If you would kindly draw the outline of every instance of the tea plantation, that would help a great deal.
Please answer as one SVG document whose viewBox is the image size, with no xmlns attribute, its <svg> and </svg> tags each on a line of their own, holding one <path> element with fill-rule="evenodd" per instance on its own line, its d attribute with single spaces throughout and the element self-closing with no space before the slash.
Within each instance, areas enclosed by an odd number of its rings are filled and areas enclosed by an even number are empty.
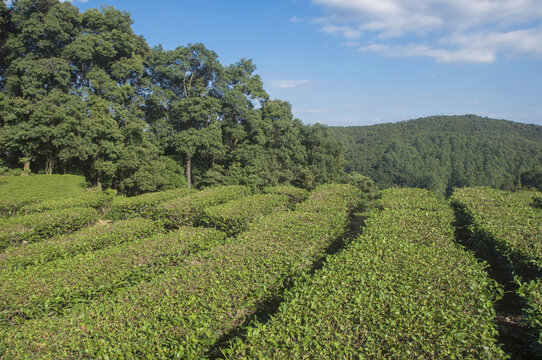
<svg viewBox="0 0 542 360">
<path fill-rule="evenodd" d="M 264 187 L 259 193 L 245 186 L 224 186 L 191 191 L 182 189 L 125 197 L 85 188 L 84 178 L 73 176 L 36 176 L 0 178 L 0 359 L 133 359 L 219 359 L 482 359 L 535 358 L 542 355 L 542 212 L 539 193 L 522 191 L 513 193 L 486 188 L 457 188 L 448 203 L 421 189 L 386 189 L 370 207 L 357 187 L 341 184 L 322 185 L 310 191 L 289 186 Z M 517 296 L 518 332 L 514 339 L 500 323 L 504 290 Z M 507 280 L 494 278 L 495 267 Z M 487 254 L 498 260 L 488 265 Z M 364 218 L 362 227 L 352 225 Z"/>
</svg>

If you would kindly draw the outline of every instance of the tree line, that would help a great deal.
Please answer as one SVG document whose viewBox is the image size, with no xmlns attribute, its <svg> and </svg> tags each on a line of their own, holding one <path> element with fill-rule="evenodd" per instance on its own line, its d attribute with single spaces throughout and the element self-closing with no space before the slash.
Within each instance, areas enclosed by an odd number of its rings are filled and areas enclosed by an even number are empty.
<svg viewBox="0 0 542 360">
<path fill-rule="evenodd" d="M 0 3 L 0 168 L 22 168 L 24 172 L 65 173 L 82 174 L 94 185 L 114 188 L 127 195 L 182 186 L 199 187 L 221 184 L 242 184 L 252 186 L 288 184 L 311 188 L 318 184 L 344 179 L 344 162 L 341 145 L 323 125 L 306 125 L 294 117 L 289 103 L 269 98 L 251 60 L 244 59 L 227 66 L 221 64 L 216 53 L 201 44 L 191 44 L 168 51 L 160 46 L 150 48 L 143 37 L 133 33 L 130 14 L 109 6 L 81 12 L 70 3 L 57 0 L 14 0 L 8 4 Z"/>
<path fill-rule="evenodd" d="M 542 165 L 542 126 L 485 118 L 473 115 L 461 116 L 435 116 L 391 124 L 351 127 L 329 127 L 335 138 L 344 144 L 347 172 L 358 171 L 374 180 L 377 186 L 384 188 L 393 186 L 425 188 L 443 196 L 450 195 L 454 187 L 476 186 L 505 187 L 537 187 Z"/>
</svg>

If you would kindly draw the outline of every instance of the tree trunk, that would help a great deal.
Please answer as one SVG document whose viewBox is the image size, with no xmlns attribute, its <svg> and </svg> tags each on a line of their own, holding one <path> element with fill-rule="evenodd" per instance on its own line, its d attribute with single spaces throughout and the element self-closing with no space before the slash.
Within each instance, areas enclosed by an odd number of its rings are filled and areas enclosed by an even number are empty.
<svg viewBox="0 0 542 360">
<path fill-rule="evenodd" d="M 54 160 L 52 158 L 48 158 L 46 161 L 45 168 L 45 172 L 47 175 L 51 175 L 53 170 L 54 164 Z"/>
<path fill-rule="evenodd" d="M 189 155 L 187 155 L 186 162 L 186 179 L 187 181 L 188 189 L 191 189 L 192 184 L 191 181 L 191 156 Z"/>
<path fill-rule="evenodd" d="M 99 169 L 97 172 L 96 187 L 100 190 L 102 190 L 102 183 L 101 176 L 101 172 Z"/>
<path fill-rule="evenodd" d="M 29 175 L 30 171 L 30 160 L 29 162 L 28 160 L 24 162 L 23 167 L 23 173 L 20 175 L 25 176 Z"/>
</svg>

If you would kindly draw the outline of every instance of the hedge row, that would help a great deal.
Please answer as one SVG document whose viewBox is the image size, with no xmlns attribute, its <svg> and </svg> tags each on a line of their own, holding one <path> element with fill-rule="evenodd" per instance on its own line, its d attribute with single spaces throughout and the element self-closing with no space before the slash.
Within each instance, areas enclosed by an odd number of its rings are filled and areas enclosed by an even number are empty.
<svg viewBox="0 0 542 360">
<path fill-rule="evenodd" d="M 149 239 L 141 239 L 66 259 L 62 259 L 28 269 L 0 272 L 0 321 L 13 324 L 23 320 L 60 312 L 66 307 L 78 303 L 83 303 L 104 295 L 149 279 L 164 269 L 164 265 L 179 264 L 190 254 L 207 249 L 224 242 L 225 234 L 213 229 L 189 228 L 182 228 L 174 232 L 155 236 Z"/>
<path fill-rule="evenodd" d="M 83 207 L 87 208 L 90 207 L 98 210 L 103 213 L 108 208 L 112 198 L 112 195 L 106 193 L 96 189 L 90 189 L 79 195 L 65 198 L 52 199 L 36 203 L 34 203 L 23 206 L 18 210 L 17 215 L 23 215 L 27 214 L 40 213 L 53 210 L 58 210 L 76 207 Z"/>
<path fill-rule="evenodd" d="M 268 359 L 407 359 L 448 359 L 469 358 L 500 359 L 506 357 L 494 340 L 497 332 L 493 323 L 495 313 L 492 306 L 499 292 L 494 282 L 488 278 L 481 263 L 454 243 L 453 214 L 444 206 L 438 206 L 433 197 L 425 190 L 384 190 L 381 205 L 386 209 L 372 212 L 362 235 L 336 256 L 331 257 L 321 270 L 300 280 L 287 294 L 276 315 L 268 323 L 255 322 L 248 327 L 246 339 L 233 339 L 230 347 L 222 349 L 227 358 Z M 433 212 L 426 208 L 440 208 Z"/>
<path fill-rule="evenodd" d="M 272 186 L 264 188 L 263 192 L 267 194 L 284 195 L 288 196 L 290 200 L 290 204 L 293 206 L 300 202 L 305 200 L 309 196 L 309 192 L 305 189 L 299 188 L 292 186 L 281 185 L 279 186 Z"/>
<path fill-rule="evenodd" d="M 287 212 L 274 214 L 261 219 L 235 241 L 229 242 L 204 253 L 189 258 L 177 267 L 169 267 L 163 274 L 112 297 L 106 297 L 87 306 L 78 305 L 64 317 L 54 317 L 28 321 L 19 327 L 3 330 L 4 348 L 0 350 L 0 356 L 17 359 L 31 356 L 49 358 L 171 358 L 194 359 L 208 356 L 219 339 L 235 329 L 244 322 L 279 291 L 288 279 L 308 269 L 315 259 L 319 258 L 330 244 L 344 232 L 348 219 L 345 211 L 336 213 L 314 212 Z"/>
<path fill-rule="evenodd" d="M 530 196 L 481 187 L 458 189 L 453 193 L 452 202 L 462 223 L 469 224 L 468 228 L 471 232 L 471 241 L 474 247 L 481 251 L 491 254 L 496 253 L 501 259 L 501 269 L 510 273 L 510 278 L 518 276 L 526 281 L 519 287 L 519 294 L 525 301 L 523 312 L 522 321 L 532 328 L 533 336 L 531 346 L 535 352 L 542 353 L 542 303 L 540 293 L 535 293 L 541 289 L 540 282 L 542 278 L 542 215 L 541 210 L 529 205 Z"/>
<path fill-rule="evenodd" d="M 39 199 L 31 197 L 22 197 L 20 198 L 16 198 L 0 199 L 0 217 L 8 217 L 15 216 L 23 207 L 34 204 L 39 203 Z"/>
<path fill-rule="evenodd" d="M 377 202 L 380 208 L 395 209 L 404 209 L 427 210 L 431 211 L 442 210 L 449 207 L 447 205 L 440 201 L 435 197 L 429 197 L 426 190 L 415 188 L 391 188 L 381 192 L 381 197 Z"/>
<path fill-rule="evenodd" d="M 542 280 L 526 282 L 522 283 L 518 289 L 518 293 L 523 300 L 525 305 L 522 310 L 522 321 L 529 326 L 532 331 L 533 340 L 530 344 L 531 350 L 534 355 L 538 357 L 542 357 Z"/>
<path fill-rule="evenodd" d="M 100 223 L 77 232 L 34 243 L 9 248 L 0 254 L 0 271 L 13 270 L 26 268 L 30 266 L 41 265 L 57 259 L 61 259 L 70 257 L 79 254 L 100 249 L 109 246 L 131 241 L 142 238 L 148 237 L 160 231 L 160 227 L 158 223 L 148 219 L 135 218 L 132 219 L 106 223 Z"/>
<path fill-rule="evenodd" d="M 258 218 L 275 212 L 287 210 L 290 203 L 290 198 L 284 195 L 258 194 L 241 198 L 241 199 L 230 201 L 223 204 L 212 206 L 205 209 L 202 221 L 221 230 L 226 232 L 230 236 L 237 234 L 247 228 L 248 224 Z"/>
<path fill-rule="evenodd" d="M 7 177 L 3 178 L 0 184 L 0 216 L 14 216 L 22 208 L 27 205 L 62 198 L 67 198 L 81 195 L 86 192 L 86 181 L 84 177 L 72 175 L 33 175 L 23 177 L 19 176 Z"/>
<path fill-rule="evenodd" d="M 482 187 L 456 189 L 452 196 L 451 200 L 462 222 L 472 224 L 471 228 L 474 245 L 479 248 L 493 247 L 506 258 L 516 273 L 520 275 L 529 274 L 529 277 L 542 277 L 542 215 L 539 209 L 529 206 L 528 202 L 510 192 Z"/>
<path fill-rule="evenodd" d="M 187 189 L 177 189 L 165 191 L 145 194 L 132 197 L 117 196 L 113 200 L 106 218 L 113 220 L 121 220 L 140 216 L 147 217 L 152 213 L 157 205 L 166 201 L 169 201 L 189 195 L 191 191 Z"/>
<path fill-rule="evenodd" d="M 307 200 L 299 204 L 296 208 L 298 211 L 325 212 L 330 212 L 341 211 L 345 208 L 350 212 L 360 207 L 362 202 L 362 194 L 360 189 L 351 185 L 343 184 L 325 184 L 318 187 L 311 192 Z"/>
<path fill-rule="evenodd" d="M 205 208 L 241 198 L 251 194 L 251 190 L 245 186 L 232 185 L 234 186 L 221 186 L 207 189 L 170 201 L 162 203 L 155 207 L 151 215 L 153 219 L 164 221 L 165 225 L 169 227 L 190 226 L 197 225 L 201 219 Z"/>
<path fill-rule="evenodd" d="M 90 208 L 75 207 L 66 209 L 48 211 L 41 213 L 12 217 L 4 219 L 0 219 L 0 252 L 10 246 L 14 246 L 38 241 L 58 235 L 75 231 L 95 222 L 98 220 L 99 214 L 97 210 Z"/>
</svg>

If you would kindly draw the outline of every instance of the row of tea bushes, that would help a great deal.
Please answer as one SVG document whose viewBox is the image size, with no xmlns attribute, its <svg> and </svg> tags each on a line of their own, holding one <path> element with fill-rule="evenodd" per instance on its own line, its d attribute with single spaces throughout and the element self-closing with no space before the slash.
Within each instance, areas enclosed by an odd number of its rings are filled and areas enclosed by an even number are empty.
<svg viewBox="0 0 542 360">
<path fill-rule="evenodd" d="M 206 208 L 212 206 L 224 203 L 230 201 L 240 199 L 251 194 L 250 188 L 239 185 L 234 185 L 230 186 L 223 186 L 215 187 L 192 193 L 192 194 L 159 204 L 155 208 L 150 216 L 154 219 L 163 221 L 166 226 L 174 228 L 182 226 L 190 226 L 197 225 L 201 219 Z"/>
<path fill-rule="evenodd" d="M 25 177 L 17 176 L 0 178 L 0 216 L 13 216 L 22 208 L 29 205 L 51 200 L 64 199 L 86 194 L 86 181 L 84 177 L 72 175 L 34 175 Z"/>
<path fill-rule="evenodd" d="M 88 189 L 82 194 L 65 198 L 58 198 L 29 204 L 21 207 L 17 213 L 17 215 L 21 215 L 46 212 L 46 211 L 66 209 L 69 208 L 80 207 L 93 208 L 99 210 L 101 214 L 107 210 L 113 197 L 112 195 L 97 189 Z"/>
<path fill-rule="evenodd" d="M 23 320 L 57 313 L 74 304 L 88 302 L 100 296 L 117 292 L 125 287 L 132 286 L 144 280 L 149 280 L 158 273 L 163 271 L 165 266 L 178 265 L 191 254 L 209 249 L 224 242 L 226 235 L 214 229 L 182 228 L 179 230 L 145 239 L 136 240 L 129 242 L 65 259 L 61 259 L 27 269 L 8 271 L 0 271 L 0 319 L 9 324 L 17 323 Z"/>
<path fill-rule="evenodd" d="M 60 236 L 34 243 L 27 244 L 24 246 L 10 247 L 0 254 L 0 271 L 6 271 L 26 268 L 32 266 L 44 264 L 57 259 L 68 258 L 80 254 L 100 249 L 105 247 L 148 237 L 162 230 L 158 223 L 149 219 L 137 218 L 131 219 L 97 224 L 83 229 L 77 232 Z"/>
<path fill-rule="evenodd" d="M 425 190 L 394 189 L 383 191 L 381 203 L 384 210 L 371 213 L 362 235 L 341 252 L 330 259 L 320 271 L 299 281 L 287 294 L 276 315 L 266 323 L 255 322 L 248 327 L 246 338 L 233 340 L 230 346 L 222 349 L 227 358 L 266 359 L 386 359 L 397 358 L 420 359 L 450 359 L 469 358 L 500 359 L 506 357 L 495 341 L 496 330 L 493 321 L 496 316 L 492 306 L 499 293 L 495 283 L 486 275 L 483 264 L 454 243 L 453 214 L 448 207 L 438 202 Z"/>
<path fill-rule="evenodd" d="M 516 274 L 531 277 L 542 277 L 542 215 L 539 209 L 534 208 L 521 198 L 517 197 L 512 193 L 505 191 L 482 187 L 456 189 L 451 198 L 452 204 L 456 209 L 461 222 L 465 224 L 471 224 L 469 228 L 472 232 L 472 240 L 475 246 L 482 249 L 486 247 L 494 248 L 506 258 Z"/>
<path fill-rule="evenodd" d="M 94 223 L 98 220 L 99 214 L 97 210 L 90 208 L 75 207 L 66 209 L 46 211 L 46 212 L 0 219 L 0 252 L 10 246 L 15 246 L 42 240 L 58 235 L 75 231 Z"/>
<path fill-rule="evenodd" d="M 149 217 L 158 204 L 187 196 L 194 192 L 187 189 L 177 189 L 151 193 L 130 197 L 118 196 L 113 199 L 106 217 L 112 220 L 119 220 L 137 217 Z"/>
<path fill-rule="evenodd" d="M 277 186 L 272 186 L 266 187 L 262 190 L 265 194 L 284 195 L 288 196 L 290 200 L 290 205 L 293 206 L 300 202 L 305 200 L 309 196 L 309 192 L 305 189 L 299 188 L 292 186 L 282 185 Z"/>
<path fill-rule="evenodd" d="M 532 196 L 533 203 L 533 207 L 534 206 L 538 208 L 542 208 L 542 194 L 538 193 Z"/>
<path fill-rule="evenodd" d="M 519 288 L 518 293 L 523 300 L 524 304 L 522 311 L 522 320 L 532 331 L 532 340 L 530 344 L 532 354 L 538 357 L 542 357 L 542 279 L 539 279 L 521 283 Z"/>
<path fill-rule="evenodd" d="M 444 203 L 440 201 L 435 197 L 429 197 L 426 190 L 415 188 L 391 188 L 382 192 L 380 198 L 377 202 L 380 208 L 395 209 L 403 209 L 426 210 L 430 211 L 441 210 L 448 207 Z"/>
<path fill-rule="evenodd" d="M 207 357 L 212 353 L 218 340 L 237 328 L 264 306 L 265 302 L 273 298 L 289 279 L 308 270 L 316 259 L 322 256 L 326 248 L 344 233 L 348 220 L 348 214 L 345 210 L 334 213 L 319 211 L 301 212 L 292 211 L 272 214 L 259 220 L 235 240 L 216 247 L 208 251 L 188 258 L 178 266 L 166 268 L 162 274 L 111 297 L 107 296 L 90 304 L 77 305 L 62 317 L 52 317 L 26 321 L 22 326 L 5 329 L 3 333 L 4 348 L 0 348 L 0 356 L 17 359 L 31 356 L 47 358 L 169 358 L 190 359 Z"/>
<path fill-rule="evenodd" d="M 296 208 L 297 211 L 324 212 L 346 211 L 351 212 L 357 209 L 361 206 L 362 198 L 361 190 L 351 185 L 345 184 L 326 184 L 318 187 L 311 192 L 307 200 L 299 204 Z"/>
<path fill-rule="evenodd" d="M 491 254 L 496 254 L 501 260 L 500 266 L 502 271 L 508 272 L 510 279 L 517 276 L 516 281 L 520 283 L 519 294 L 525 301 L 523 312 L 522 321 L 532 328 L 531 346 L 534 352 L 541 356 L 542 348 L 542 299 L 540 282 L 542 281 L 542 214 L 541 210 L 532 206 L 529 202 L 530 197 L 520 194 L 487 188 L 486 187 L 457 189 L 452 196 L 452 203 L 456 209 L 457 214 L 461 223 L 466 224 L 471 233 L 471 241 L 474 247 L 480 251 Z"/>
<path fill-rule="evenodd" d="M 13 198 L 3 198 L 3 195 L 1 200 L 0 198 L 0 217 L 6 217 L 15 216 L 23 207 L 39 203 L 39 199 L 31 197 Z"/>
<path fill-rule="evenodd" d="M 262 194 L 247 196 L 240 199 L 209 207 L 204 210 L 202 221 L 206 224 L 226 232 L 230 237 L 242 231 L 246 230 L 247 226 L 253 221 L 258 218 L 276 212 L 287 210 L 291 200 L 288 196 L 284 195 Z"/>
</svg>

